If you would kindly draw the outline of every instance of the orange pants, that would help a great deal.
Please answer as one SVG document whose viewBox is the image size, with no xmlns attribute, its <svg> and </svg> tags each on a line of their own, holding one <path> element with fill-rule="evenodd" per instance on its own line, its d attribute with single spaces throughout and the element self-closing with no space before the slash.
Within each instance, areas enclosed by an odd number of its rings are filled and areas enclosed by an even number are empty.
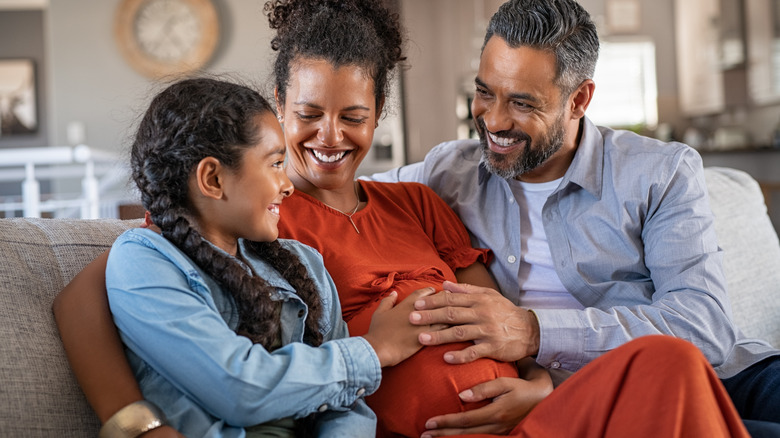
<svg viewBox="0 0 780 438">
<path fill-rule="evenodd" d="M 712 368 L 698 349 L 689 342 L 668 336 L 646 336 L 630 342 L 600 357 L 574 374 L 531 411 L 527 417 L 509 434 L 514 437 L 555 438 L 566 437 L 589 438 L 632 438 L 745 437 L 749 436 L 726 391 Z M 490 435 L 467 435 L 473 438 Z"/>
</svg>

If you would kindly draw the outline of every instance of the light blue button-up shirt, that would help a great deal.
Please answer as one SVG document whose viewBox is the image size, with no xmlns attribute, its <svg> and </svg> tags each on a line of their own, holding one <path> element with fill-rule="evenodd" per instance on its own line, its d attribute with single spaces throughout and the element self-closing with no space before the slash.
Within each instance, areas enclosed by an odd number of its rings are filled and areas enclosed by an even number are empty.
<svg viewBox="0 0 780 438">
<path fill-rule="evenodd" d="M 302 343 L 307 307 L 287 282 L 267 264 L 250 256 L 241 244 L 241 251 L 255 272 L 276 289 L 276 298 L 283 301 L 281 312 L 282 347 L 269 353 L 263 347 L 235 334 L 239 319 L 233 299 L 176 247 L 160 235 L 145 229 L 132 229 L 121 235 L 111 248 L 106 277 L 110 306 L 122 339 L 128 348 L 127 355 L 146 398 L 159 406 L 175 427 L 188 437 L 244 437 L 243 428 L 287 417 L 302 417 L 314 412 L 322 412 L 317 420 L 318 436 L 361 437 L 374 436 L 376 418 L 362 398 L 374 392 L 380 383 L 381 369 L 375 352 L 362 337 L 348 337 L 347 328 L 342 319 L 336 288 L 324 267 L 319 252 L 295 241 L 280 240 L 285 247 L 298 256 L 321 293 L 323 313 L 321 325 L 324 341 L 319 348 Z"/>
<path fill-rule="evenodd" d="M 575 371 L 607 351 L 641 335 L 668 334 L 691 341 L 701 349 L 723 379 L 776 352 L 764 341 L 744 339 L 733 324 L 721 263 L 722 253 L 717 244 L 700 155 L 688 146 L 678 143 L 664 143 L 629 132 L 597 127 L 584 118 L 582 137 L 572 164 L 541 210 L 554 267 L 563 285 L 586 309 L 534 309 L 540 323 L 541 341 L 537 362 L 544 366 Z M 381 181 L 416 181 L 430 186 L 454 209 L 469 230 L 473 245 L 492 249 L 496 257 L 489 268 L 505 296 L 519 305 L 520 230 L 522 226 L 519 209 L 507 181 L 492 174 L 481 163 L 481 148 L 477 139 L 444 143 L 431 150 L 424 161 L 371 177 Z"/>
</svg>

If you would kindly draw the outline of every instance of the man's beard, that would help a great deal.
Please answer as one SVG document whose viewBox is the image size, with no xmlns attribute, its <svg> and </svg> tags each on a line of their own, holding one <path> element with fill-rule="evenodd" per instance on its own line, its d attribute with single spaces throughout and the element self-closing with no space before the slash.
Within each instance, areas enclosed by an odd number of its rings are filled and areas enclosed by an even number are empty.
<svg viewBox="0 0 780 438">
<path fill-rule="evenodd" d="M 494 134 L 500 137 L 515 138 L 525 143 L 522 148 L 510 154 L 502 154 L 494 152 L 488 147 L 487 130 L 482 117 L 475 120 L 482 148 L 483 160 L 488 170 L 492 173 L 505 179 L 511 179 L 533 170 L 541 165 L 562 147 L 565 134 L 563 124 L 563 111 L 545 134 L 535 142 L 524 132 L 519 130 L 513 131 L 502 131 Z M 513 162 L 512 156 L 516 157 Z"/>
</svg>

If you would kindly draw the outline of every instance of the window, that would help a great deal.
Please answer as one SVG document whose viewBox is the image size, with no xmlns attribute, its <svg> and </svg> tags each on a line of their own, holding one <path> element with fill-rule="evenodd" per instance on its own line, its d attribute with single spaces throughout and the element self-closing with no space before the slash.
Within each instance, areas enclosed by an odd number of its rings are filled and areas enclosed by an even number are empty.
<svg viewBox="0 0 780 438">
<path fill-rule="evenodd" d="M 598 125 L 620 128 L 632 128 L 642 126 L 654 128 L 658 123 L 657 104 L 657 87 L 655 69 L 655 52 L 654 43 L 650 41 L 623 41 L 619 42 L 602 42 L 599 57 L 594 76 L 596 87 L 592 101 L 586 113 L 591 120 Z"/>
</svg>

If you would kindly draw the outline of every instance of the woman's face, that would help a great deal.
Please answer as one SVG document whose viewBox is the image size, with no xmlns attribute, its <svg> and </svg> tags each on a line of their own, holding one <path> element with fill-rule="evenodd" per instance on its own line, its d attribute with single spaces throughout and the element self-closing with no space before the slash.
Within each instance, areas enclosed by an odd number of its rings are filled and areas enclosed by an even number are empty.
<svg viewBox="0 0 780 438">
<path fill-rule="evenodd" d="M 376 108 L 373 81 L 361 67 L 345 66 L 335 69 L 328 61 L 313 59 L 299 59 L 292 62 L 289 82 L 284 103 L 278 102 L 284 128 L 285 140 L 288 148 L 290 177 L 298 188 L 306 192 L 308 187 L 315 190 L 336 190 L 347 186 L 351 189 L 357 168 L 369 150 L 381 108 Z"/>
</svg>

